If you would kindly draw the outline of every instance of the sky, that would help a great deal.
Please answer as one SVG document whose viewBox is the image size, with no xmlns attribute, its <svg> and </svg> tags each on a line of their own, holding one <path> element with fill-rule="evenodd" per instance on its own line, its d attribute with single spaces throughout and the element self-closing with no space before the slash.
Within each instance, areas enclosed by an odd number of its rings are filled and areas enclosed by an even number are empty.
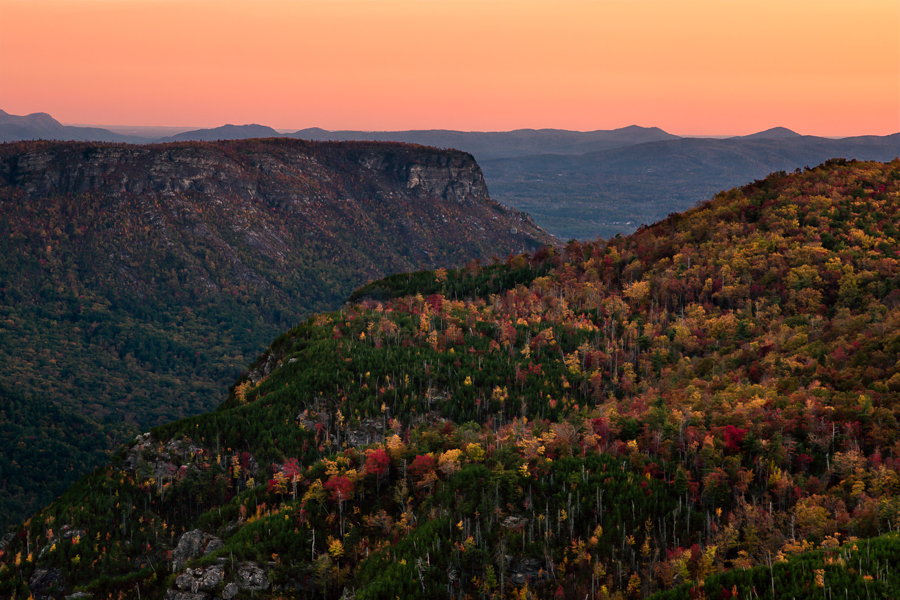
<svg viewBox="0 0 900 600">
<path fill-rule="evenodd" d="M 556 128 L 586 131 L 634 125 L 656 126 L 677 135 L 743 135 L 780 125 L 804 134 L 825 136 L 884 135 L 900 131 L 900 0 L 37 0 L 0 0 L 0 109 L 19 115 L 45 111 L 63 123 L 195 127 L 259 123 L 287 131 L 311 127 L 363 130 L 442 129 L 501 131 L 523 128 Z"/>
</svg>

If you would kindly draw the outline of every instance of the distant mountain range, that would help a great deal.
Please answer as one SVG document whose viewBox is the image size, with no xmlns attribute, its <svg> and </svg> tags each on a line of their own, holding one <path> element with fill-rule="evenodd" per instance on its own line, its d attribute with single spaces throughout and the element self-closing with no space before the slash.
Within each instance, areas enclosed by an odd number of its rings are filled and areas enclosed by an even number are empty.
<svg viewBox="0 0 900 600">
<path fill-rule="evenodd" d="M 138 138 L 96 128 L 64 126 L 43 113 L 18 118 L 3 112 L 0 116 L 0 141 L 19 139 L 58 139 L 118 141 L 135 143 L 201 141 L 266 137 L 286 137 L 322 141 L 396 141 L 471 152 L 482 168 L 494 200 L 530 213 L 541 227 L 561 239 L 590 239 L 625 233 L 706 200 L 720 190 L 742 185 L 777 171 L 790 171 L 833 158 L 888 161 L 900 155 L 900 135 L 851 137 L 840 139 L 806 136 L 780 126 L 749 135 L 723 139 L 678 137 L 655 127 L 630 126 L 618 129 L 583 132 L 552 129 L 526 129 L 504 132 L 467 132 L 447 130 L 417 130 L 386 132 L 338 131 L 310 128 L 286 134 L 261 124 L 233 125 L 189 131 L 158 139 Z"/>
<path fill-rule="evenodd" d="M 786 135 L 789 130 L 770 130 L 772 138 L 759 134 L 742 138 L 719 139 L 685 138 L 661 141 L 578 155 L 549 154 L 479 161 L 493 197 L 503 203 L 527 212 L 547 231 L 563 239 L 589 239 L 633 232 L 642 224 L 650 224 L 708 199 L 721 190 L 740 186 L 779 171 L 789 171 L 819 164 L 831 158 L 888 161 L 900 155 L 900 134 L 832 139 L 810 136 Z"/>
<path fill-rule="evenodd" d="M 146 138 L 118 134 L 103 128 L 88 127 L 65 126 L 46 113 L 35 113 L 25 116 L 11 115 L 0 109 L 0 142 L 9 142 L 29 140 L 95 141 L 110 142 L 145 143 L 152 141 Z"/>
<path fill-rule="evenodd" d="M 305 129 L 288 135 L 305 139 L 342 141 L 353 140 L 396 141 L 432 146 L 462 149 L 473 154 L 478 161 L 542 154 L 580 154 L 629 146 L 643 143 L 680 139 L 656 127 L 648 128 L 636 126 L 630 126 L 618 129 L 583 132 L 553 129 L 523 129 L 506 132 L 468 132 L 445 130 L 419 130 L 387 132 L 341 131 L 331 132 L 317 128 Z"/>
<path fill-rule="evenodd" d="M 160 143 L 194 141 L 209 141 L 274 137 L 286 137 L 319 141 L 388 141 L 410 143 L 441 148 L 463 149 L 473 154 L 479 160 L 545 154 L 580 154 L 629 146 L 636 144 L 681 138 L 654 127 L 631 126 L 618 129 L 583 132 L 553 129 L 524 129 L 506 132 L 468 132 L 448 130 L 416 130 L 385 132 L 347 131 L 329 131 L 318 128 L 309 128 L 286 134 L 260 124 L 233 125 L 229 124 L 220 127 L 192 130 L 157 138 L 120 134 L 103 128 L 64 126 L 46 113 L 36 113 L 26 116 L 16 116 L 0 111 L 0 141 L 48 140 L 97 141 L 136 143 Z"/>
</svg>

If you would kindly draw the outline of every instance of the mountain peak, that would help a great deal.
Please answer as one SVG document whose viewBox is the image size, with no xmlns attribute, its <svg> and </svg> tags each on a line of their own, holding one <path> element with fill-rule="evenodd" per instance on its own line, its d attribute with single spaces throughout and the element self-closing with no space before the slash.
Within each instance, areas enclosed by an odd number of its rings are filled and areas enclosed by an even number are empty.
<svg viewBox="0 0 900 600">
<path fill-rule="evenodd" d="M 744 139 L 782 139 L 802 137 L 803 136 L 787 128 L 779 126 L 745 136 L 736 136 L 737 138 Z"/>
<path fill-rule="evenodd" d="M 22 125 L 44 129 L 51 128 L 56 129 L 64 127 L 48 113 L 41 112 L 33 113 L 26 116 L 13 115 L 4 111 L 0 111 L 0 124 L 9 124 Z"/>
<path fill-rule="evenodd" d="M 241 125 L 227 124 L 219 127 L 189 131 L 155 140 L 159 143 L 181 141 L 214 141 L 228 139 L 237 139 L 281 137 L 281 133 L 270 127 L 258 124 L 247 124 Z"/>
</svg>

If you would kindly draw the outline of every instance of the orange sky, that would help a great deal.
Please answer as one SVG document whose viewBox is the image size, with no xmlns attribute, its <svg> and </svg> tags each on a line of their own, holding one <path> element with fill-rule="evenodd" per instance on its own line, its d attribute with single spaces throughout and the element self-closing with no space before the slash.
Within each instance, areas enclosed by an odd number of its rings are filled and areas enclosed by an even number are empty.
<svg viewBox="0 0 900 600">
<path fill-rule="evenodd" d="M 896 0 L 479 0 L 0 0 L 0 108 L 15 115 L 46 111 L 62 122 L 120 125 L 172 125 L 205 127 L 256 122 L 282 129 L 321 128 L 379 130 L 438 128 L 496 131 L 523 128 L 609 129 L 633 124 L 656 126 L 681 135 L 745 134 L 781 125 L 805 134 L 839 136 L 900 132 L 900 3 Z"/>
</svg>

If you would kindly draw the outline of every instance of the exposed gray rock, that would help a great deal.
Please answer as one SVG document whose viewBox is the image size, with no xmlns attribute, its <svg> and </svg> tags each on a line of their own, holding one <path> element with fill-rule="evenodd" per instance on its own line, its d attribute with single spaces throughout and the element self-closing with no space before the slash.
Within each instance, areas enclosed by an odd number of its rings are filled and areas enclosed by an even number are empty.
<svg viewBox="0 0 900 600">
<path fill-rule="evenodd" d="M 173 554 L 173 571 L 180 571 L 190 559 L 200 555 L 206 555 L 223 547 L 222 541 L 218 538 L 197 529 L 186 533 L 180 538 Z"/>
<path fill-rule="evenodd" d="M 410 191 L 422 198 L 441 198 L 446 201 L 462 203 L 472 203 L 485 200 L 490 196 L 481 171 L 471 155 L 462 153 L 450 154 L 433 153 L 420 155 L 415 163 L 403 160 L 395 153 L 388 153 L 370 150 L 362 153 L 357 162 L 366 169 L 380 172 L 389 178 L 399 182 Z"/>
<path fill-rule="evenodd" d="M 248 373 L 248 377 L 252 382 L 255 385 L 267 377 L 278 365 L 278 359 L 271 354 L 267 354 L 266 359 Z"/>
<path fill-rule="evenodd" d="M 169 440 L 164 447 L 150 433 L 146 433 L 136 436 L 134 445 L 130 448 L 124 462 L 124 469 L 129 471 L 146 470 L 140 475 L 148 477 L 171 477 L 177 469 L 177 465 L 189 463 L 192 457 L 203 450 L 201 446 L 194 444 L 189 438 Z"/>
<path fill-rule="evenodd" d="M 348 430 L 346 434 L 348 442 L 353 446 L 358 447 L 370 444 L 383 439 L 383 433 L 384 425 L 382 419 L 371 418 L 367 418 L 360 421 L 358 426 Z"/>
<path fill-rule="evenodd" d="M 532 558 L 524 558 L 517 561 L 512 562 L 509 568 L 510 577 L 510 581 L 517 586 L 521 586 L 527 583 L 530 585 L 534 583 L 544 582 L 550 579 L 550 574 L 543 561 Z"/>
<path fill-rule="evenodd" d="M 502 523 L 502 526 L 505 528 L 519 531 L 523 527 L 529 523 L 528 519 L 524 517 L 509 515 L 511 516 L 506 517 Z"/>
<path fill-rule="evenodd" d="M 210 595 L 203 592 L 184 592 L 173 590 L 168 590 L 165 597 L 165 600 L 210 600 Z"/>
<path fill-rule="evenodd" d="M 93 598 L 93 594 L 85 592 L 77 592 L 70 595 L 65 595 L 65 600 L 90 600 Z"/>
<path fill-rule="evenodd" d="M 217 586 L 224 578 L 224 566 L 220 565 L 214 565 L 209 567 L 196 569 L 188 568 L 176 578 L 176 586 L 183 590 L 188 590 L 195 592 L 202 590 L 211 590 Z"/>
<path fill-rule="evenodd" d="M 237 585 L 242 589 L 257 591 L 267 589 L 270 584 L 266 572 L 258 565 L 253 561 L 241 563 L 236 574 Z"/>
<path fill-rule="evenodd" d="M 43 568 L 36 568 L 29 582 L 29 588 L 35 600 L 51 600 L 59 595 L 65 586 L 63 575 L 58 569 L 52 568 L 47 569 Z"/>
<path fill-rule="evenodd" d="M 236 596 L 239 590 L 238 586 L 233 582 L 227 584 L 221 593 L 221 597 L 225 600 L 230 600 Z"/>
<path fill-rule="evenodd" d="M 74 537 L 84 537 L 85 533 L 85 530 L 79 529 L 72 529 L 69 525 L 65 525 L 60 529 L 60 534 L 63 539 L 70 539 Z"/>
</svg>

